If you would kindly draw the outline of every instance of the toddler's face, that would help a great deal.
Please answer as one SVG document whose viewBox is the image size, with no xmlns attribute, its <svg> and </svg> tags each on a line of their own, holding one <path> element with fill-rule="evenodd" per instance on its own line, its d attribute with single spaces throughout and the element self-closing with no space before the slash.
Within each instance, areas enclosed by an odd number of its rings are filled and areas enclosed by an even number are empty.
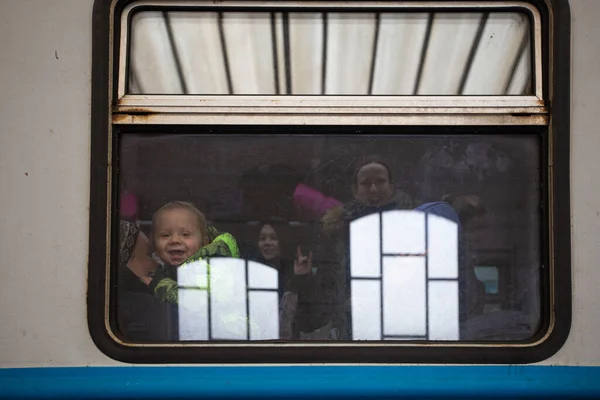
<svg viewBox="0 0 600 400">
<path fill-rule="evenodd" d="M 153 231 L 155 250 L 156 254 L 167 264 L 173 266 L 179 266 L 195 253 L 203 244 L 204 240 L 197 216 L 190 210 L 177 208 L 164 210 L 156 216 Z"/>
</svg>

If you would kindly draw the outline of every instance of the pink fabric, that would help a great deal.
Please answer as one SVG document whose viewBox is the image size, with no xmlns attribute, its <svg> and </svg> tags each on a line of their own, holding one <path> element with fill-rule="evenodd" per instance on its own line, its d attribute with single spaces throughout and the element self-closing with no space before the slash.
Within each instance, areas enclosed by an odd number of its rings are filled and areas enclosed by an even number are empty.
<svg viewBox="0 0 600 400">
<path fill-rule="evenodd" d="M 296 188 L 293 197 L 293 203 L 296 210 L 312 218 L 320 218 L 324 213 L 332 208 L 342 204 L 341 202 L 334 198 L 326 196 L 314 189 L 304 184 L 299 184 Z"/>
<path fill-rule="evenodd" d="M 138 217 L 138 198 L 135 194 L 127 193 L 121 193 L 120 204 L 120 214 L 121 218 L 129 220 L 136 220 Z"/>
</svg>

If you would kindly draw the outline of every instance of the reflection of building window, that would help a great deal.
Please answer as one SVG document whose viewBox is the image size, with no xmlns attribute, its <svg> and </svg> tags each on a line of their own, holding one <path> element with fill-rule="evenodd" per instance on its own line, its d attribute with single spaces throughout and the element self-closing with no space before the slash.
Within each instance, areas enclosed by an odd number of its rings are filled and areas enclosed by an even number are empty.
<svg viewBox="0 0 600 400">
<path fill-rule="evenodd" d="M 247 260 L 226 258 L 214 258 L 207 261 L 202 260 L 180 267 L 178 271 L 179 297 L 179 332 L 180 340 L 266 340 L 279 339 L 278 300 L 278 271 L 268 266 Z"/>
<path fill-rule="evenodd" d="M 477 279 L 483 283 L 485 287 L 485 294 L 499 294 L 499 272 L 497 267 L 493 266 L 476 266 L 474 269 Z"/>
<path fill-rule="evenodd" d="M 428 340 L 459 340 L 458 255 L 458 226 L 456 222 L 434 215 L 418 211 L 389 211 L 379 214 L 373 214 L 352 222 L 350 228 L 350 259 L 352 302 L 352 322 L 353 340 L 401 340 L 405 339 Z"/>
</svg>

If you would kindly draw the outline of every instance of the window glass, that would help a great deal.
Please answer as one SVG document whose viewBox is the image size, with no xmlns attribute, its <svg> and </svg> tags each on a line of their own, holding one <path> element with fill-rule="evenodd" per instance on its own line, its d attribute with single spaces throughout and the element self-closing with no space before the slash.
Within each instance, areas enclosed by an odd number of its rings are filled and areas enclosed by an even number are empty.
<svg viewBox="0 0 600 400">
<path fill-rule="evenodd" d="M 132 94 L 267 95 L 533 95 L 531 29 L 529 17 L 524 13 L 484 9 L 479 12 L 470 11 L 458 12 L 439 11 L 429 12 L 392 11 L 378 12 L 279 12 L 141 11 L 134 13 L 131 23 L 130 52 L 127 93 Z"/>
<path fill-rule="evenodd" d="M 139 135 L 125 128 L 119 134 L 119 218 L 121 222 L 116 311 L 121 333 L 131 341 L 362 340 L 524 340 L 536 333 L 540 322 L 541 226 L 541 142 L 538 135 L 507 131 L 497 134 L 429 134 L 399 135 L 370 128 L 351 133 L 340 128 L 265 128 L 253 134 L 239 130 L 181 132 L 171 129 Z"/>
</svg>

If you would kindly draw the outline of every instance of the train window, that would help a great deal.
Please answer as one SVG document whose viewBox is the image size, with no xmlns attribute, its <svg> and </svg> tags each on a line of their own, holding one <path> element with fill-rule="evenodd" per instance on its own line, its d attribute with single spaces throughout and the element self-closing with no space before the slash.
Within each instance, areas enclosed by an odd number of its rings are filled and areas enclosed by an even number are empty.
<svg viewBox="0 0 600 400">
<path fill-rule="evenodd" d="M 247 2 L 113 1 L 111 7 L 97 1 L 95 22 L 105 29 L 95 37 L 94 130 L 90 249 L 89 329 L 101 349 L 116 359 L 138 362 L 530 362 L 547 357 L 559 348 L 567 335 L 570 318 L 567 208 L 568 195 L 568 105 L 567 66 L 557 60 L 565 44 L 554 35 L 552 20 L 564 14 L 544 1 L 434 2 Z M 566 249 L 555 244 L 566 240 Z"/>
</svg>

